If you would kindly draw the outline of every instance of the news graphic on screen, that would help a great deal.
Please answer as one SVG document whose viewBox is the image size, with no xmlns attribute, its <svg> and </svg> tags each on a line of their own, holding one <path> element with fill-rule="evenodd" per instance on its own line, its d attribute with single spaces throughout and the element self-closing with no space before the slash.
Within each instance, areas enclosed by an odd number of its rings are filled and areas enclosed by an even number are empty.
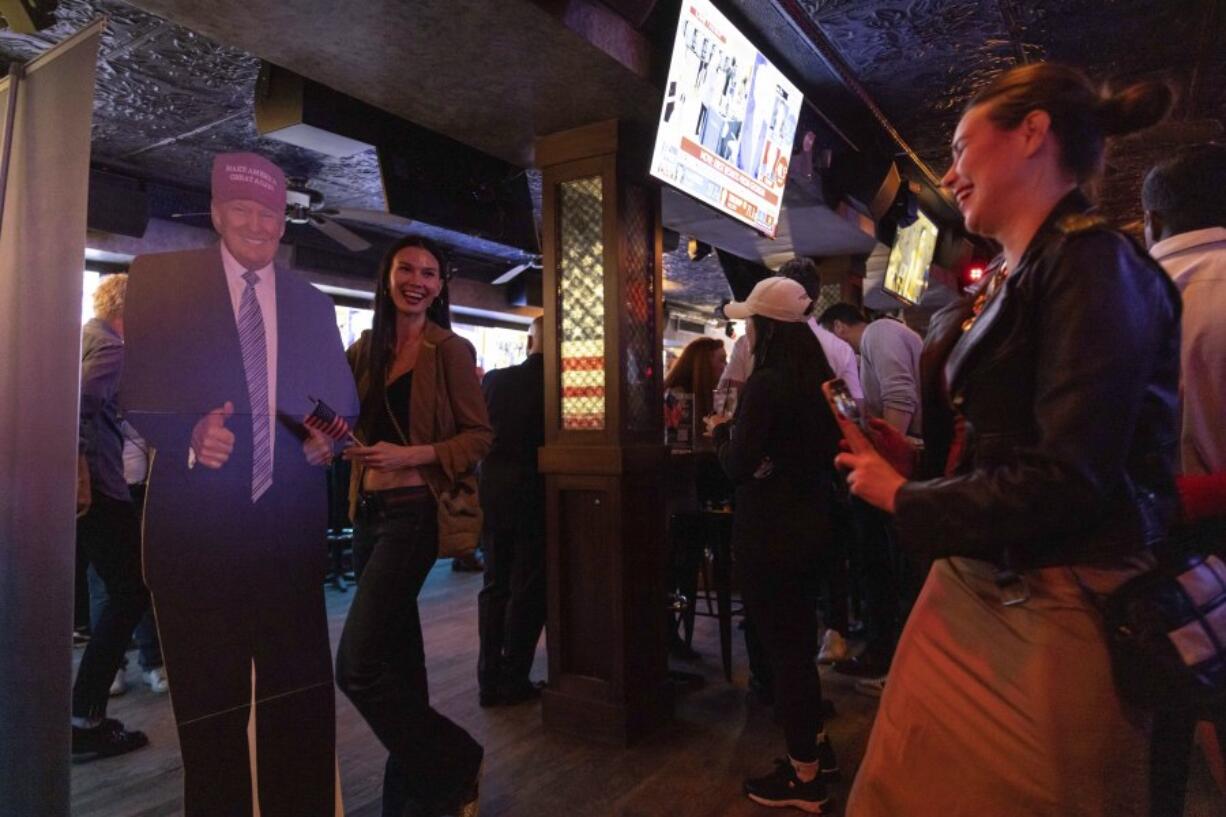
<svg viewBox="0 0 1226 817">
<path fill-rule="evenodd" d="M 685 0 L 678 25 L 651 166 L 651 175 L 774 238 L 802 99 L 799 89 L 784 77 L 708 0 Z"/>
<path fill-rule="evenodd" d="M 884 290 L 910 305 L 917 305 L 927 286 L 929 269 L 935 248 L 939 228 L 920 211 L 915 222 L 908 226 L 899 228 L 888 261 L 883 286 Z"/>
</svg>

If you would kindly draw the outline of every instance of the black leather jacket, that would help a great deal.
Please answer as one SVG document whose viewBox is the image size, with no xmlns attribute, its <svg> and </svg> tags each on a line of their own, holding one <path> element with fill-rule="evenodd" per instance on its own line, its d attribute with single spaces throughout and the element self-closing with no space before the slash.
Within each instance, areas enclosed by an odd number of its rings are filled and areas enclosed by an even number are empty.
<svg viewBox="0 0 1226 817">
<path fill-rule="evenodd" d="M 1162 269 L 1132 240 L 1087 214 L 1089 202 L 1075 191 L 1058 204 L 1029 245 L 1020 262 L 968 330 L 962 324 L 972 311 L 969 297 L 935 315 L 926 342 L 924 366 L 926 433 L 939 459 L 956 410 L 966 421 L 965 444 L 952 476 L 906 483 L 896 498 L 896 520 L 902 542 L 936 557 L 960 555 L 985 559 L 1016 569 L 1114 560 L 1160 543 L 1177 504 L 1173 476 L 1177 448 L 1176 417 L 1179 352 L 1179 295 Z"/>
</svg>

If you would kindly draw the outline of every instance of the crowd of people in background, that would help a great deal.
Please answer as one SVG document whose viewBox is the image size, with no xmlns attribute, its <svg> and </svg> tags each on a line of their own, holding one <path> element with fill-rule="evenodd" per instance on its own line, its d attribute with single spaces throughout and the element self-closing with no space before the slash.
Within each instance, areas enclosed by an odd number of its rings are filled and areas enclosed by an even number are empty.
<svg viewBox="0 0 1226 817">
<path fill-rule="evenodd" d="M 1206 145 L 1179 152 L 1150 171 L 1142 190 L 1147 248 L 1102 221 L 1082 191 L 1100 172 L 1106 140 L 1156 124 L 1171 105 L 1166 86 L 1148 82 L 1103 95 L 1079 71 L 1038 63 L 1003 73 L 973 98 L 958 123 L 944 180 L 971 230 L 1002 249 L 980 284 L 932 316 L 923 336 L 893 315 L 871 319 L 856 305 L 840 302 L 814 315 L 822 281 L 812 260 L 797 257 L 722 311 L 747 326 L 728 354 L 719 338 L 692 341 L 664 378 L 666 412 L 686 404 L 719 472 L 702 492 L 733 508 L 731 530 L 753 689 L 775 707 L 787 751 L 772 770 L 743 782 L 754 802 L 823 814 L 839 760 L 823 725 L 833 709 L 823 698 L 818 662 L 857 679 L 857 690 L 882 698 L 865 755 L 845 810 L 852 816 L 981 814 L 1178 815 L 1182 810 L 1193 728 L 1206 719 L 1226 741 L 1226 706 L 1147 712 L 1119 693 L 1096 601 L 1152 569 L 1177 548 L 1222 552 L 1221 519 L 1226 488 L 1226 146 Z M 478 603 L 480 705 L 514 705 L 541 695 L 529 672 L 545 620 L 545 501 L 535 456 L 544 439 L 544 351 L 540 318 L 531 326 L 525 363 L 478 377 L 473 348 L 450 330 L 446 254 L 415 236 L 395 243 L 378 269 L 373 326 L 347 353 L 362 408 L 349 447 L 356 588 L 336 657 L 336 681 L 389 752 L 382 791 L 384 815 L 475 814 L 484 749 L 466 730 L 431 706 L 417 597 L 436 559 L 484 548 L 485 576 Z M 157 693 L 182 681 L 163 669 L 140 568 L 140 514 L 149 447 L 119 416 L 115 394 L 123 356 L 125 275 L 105 279 L 83 334 L 78 559 L 89 566 L 92 635 L 81 658 L 73 696 L 73 754 L 107 756 L 139 749 L 148 739 L 106 716 L 107 700 L 125 687 L 124 653 L 136 633 L 143 680 Z M 821 385 L 838 378 L 856 402 L 876 451 L 847 451 Z M 671 585 L 693 593 L 694 537 L 674 530 Z"/>
<path fill-rule="evenodd" d="M 1006 72 L 972 98 L 953 137 L 953 164 L 945 179 L 970 229 L 1002 248 L 981 285 L 932 316 L 924 338 L 889 316 L 869 322 L 857 307 L 843 303 L 826 309 L 812 326 L 851 346 L 859 359 L 858 382 L 842 375 L 861 408 L 876 451 L 840 453 L 834 483 L 846 482 L 854 526 L 840 525 L 839 492 L 827 483 L 824 454 L 839 433 L 807 411 L 822 405 L 821 381 L 838 373 L 847 352 L 822 342 L 821 363 L 780 372 L 804 342 L 808 356 L 821 358 L 807 329 L 816 295 L 803 262 L 790 262 L 724 313 L 750 320 L 724 374 L 743 389 L 735 416 L 709 417 L 719 458 L 734 486 L 734 538 L 747 609 L 746 630 L 761 641 L 789 751 L 772 773 L 745 781 L 745 793 L 757 802 L 820 813 L 829 803 L 823 773 L 838 764 L 822 730 L 814 660 L 846 649 L 847 596 L 833 591 L 821 614 L 828 631 L 818 647 L 815 580 L 821 571 L 854 570 L 869 633 L 860 654 L 835 660 L 836 669 L 866 678 L 856 688 L 883 696 L 847 808 L 847 814 L 1181 814 L 1194 723 L 1212 719 L 1223 739 L 1221 705 L 1170 707 L 1123 697 L 1102 622 L 1103 598 L 1188 553 L 1222 552 L 1222 530 L 1201 520 L 1223 512 L 1221 445 L 1226 343 L 1218 313 L 1226 223 L 1226 148 L 1214 144 L 1186 150 L 1152 169 L 1144 185 L 1147 248 L 1103 222 L 1081 190 L 1099 174 L 1107 137 L 1142 130 L 1163 118 L 1172 99 L 1165 85 L 1144 82 L 1105 96 L 1076 70 L 1043 63 Z"/>
</svg>

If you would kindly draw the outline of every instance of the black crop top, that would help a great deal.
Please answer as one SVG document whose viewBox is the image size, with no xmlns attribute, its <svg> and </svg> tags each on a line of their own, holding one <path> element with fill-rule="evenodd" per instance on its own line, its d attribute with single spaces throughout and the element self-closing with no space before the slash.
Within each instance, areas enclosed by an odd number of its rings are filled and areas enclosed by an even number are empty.
<svg viewBox="0 0 1226 817">
<path fill-rule="evenodd" d="M 378 408 L 373 416 L 371 444 L 381 441 L 402 445 L 408 443 L 411 393 L 412 387 L 412 371 L 410 370 L 386 386 L 386 405 Z M 389 407 L 396 415 L 394 424 L 388 412 Z M 397 422 L 403 434 L 403 439 L 396 427 Z"/>
</svg>

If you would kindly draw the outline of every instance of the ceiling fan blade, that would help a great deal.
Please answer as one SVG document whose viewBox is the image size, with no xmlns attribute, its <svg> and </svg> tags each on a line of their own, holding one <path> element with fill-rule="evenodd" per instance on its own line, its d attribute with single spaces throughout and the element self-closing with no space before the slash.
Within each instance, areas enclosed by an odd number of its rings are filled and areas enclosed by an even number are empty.
<svg viewBox="0 0 1226 817">
<path fill-rule="evenodd" d="M 352 252 L 361 252 L 369 249 L 372 245 L 364 239 L 345 227 L 320 216 L 312 215 L 310 224 Z"/>
<path fill-rule="evenodd" d="M 507 283 L 515 278 L 533 265 L 528 262 L 524 262 L 511 268 L 491 282 L 492 285 L 501 285 Z"/>
<path fill-rule="evenodd" d="M 211 215 L 211 213 L 207 211 L 203 212 L 181 213 L 175 213 L 170 215 L 170 218 L 175 219 L 206 216 Z"/>
<path fill-rule="evenodd" d="M 412 219 L 378 210 L 351 208 L 331 208 L 317 212 L 331 218 L 343 220 L 362 222 L 402 230 L 407 229 L 415 223 Z"/>
</svg>

